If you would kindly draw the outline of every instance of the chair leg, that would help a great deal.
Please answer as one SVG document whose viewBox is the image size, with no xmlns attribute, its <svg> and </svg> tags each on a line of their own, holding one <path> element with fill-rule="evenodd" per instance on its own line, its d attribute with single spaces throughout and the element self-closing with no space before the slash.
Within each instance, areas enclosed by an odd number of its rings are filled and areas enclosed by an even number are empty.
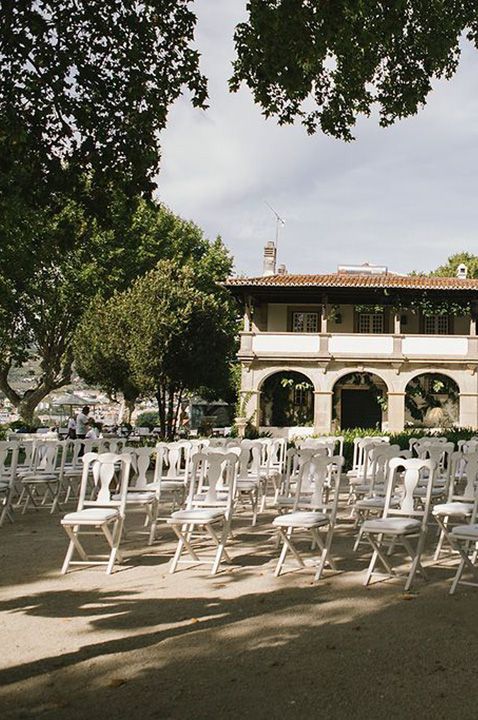
<svg viewBox="0 0 478 720">
<path fill-rule="evenodd" d="M 285 533 L 279 528 L 277 537 L 283 540 L 283 545 L 281 551 L 275 571 L 275 577 L 279 576 L 281 570 L 285 560 L 287 554 L 288 548 L 287 544 L 285 541 Z"/>
</svg>

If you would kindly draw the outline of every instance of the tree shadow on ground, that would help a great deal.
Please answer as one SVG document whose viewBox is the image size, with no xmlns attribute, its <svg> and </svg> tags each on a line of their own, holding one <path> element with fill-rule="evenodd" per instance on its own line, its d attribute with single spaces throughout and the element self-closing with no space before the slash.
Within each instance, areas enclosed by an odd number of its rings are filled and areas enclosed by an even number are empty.
<svg viewBox="0 0 478 720">
<path fill-rule="evenodd" d="M 12 712 L 55 718 L 117 717 L 166 718 L 314 718 L 324 715 L 328 718 L 459 718 L 469 720 L 476 718 L 474 686 L 478 664 L 477 653 L 476 594 L 467 591 L 445 599 L 443 582 L 422 587 L 418 596 L 405 596 L 396 584 L 366 589 L 358 587 L 333 588 L 326 582 L 318 586 L 278 588 L 270 592 L 229 598 L 198 597 L 167 599 L 142 598 L 139 593 L 63 591 L 34 594 L 1 604 L 1 611 L 48 617 L 74 616 L 89 617 L 94 628 L 115 635 L 100 642 L 87 642 L 78 649 L 0 671 L 3 697 L 15 703 Z"/>
</svg>

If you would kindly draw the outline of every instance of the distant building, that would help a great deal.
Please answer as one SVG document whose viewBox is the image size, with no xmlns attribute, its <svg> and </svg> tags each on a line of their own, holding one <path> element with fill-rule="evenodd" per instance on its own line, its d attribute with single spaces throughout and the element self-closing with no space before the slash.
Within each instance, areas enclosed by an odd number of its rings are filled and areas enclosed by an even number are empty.
<svg viewBox="0 0 478 720">
<path fill-rule="evenodd" d="M 241 394 L 247 415 L 259 426 L 273 428 L 300 426 L 320 433 L 350 427 L 378 427 L 399 432 L 411 418 L 405 399 L 416 391 L 417 377 L 426 386 L 427 376 L 438 373 L 448 378 L 456 389 L 456 425 L 478 428 L 478 347 L 477 326 L 478 280 L 468 279 L 465 265 L 459 267 L 457 277 L 430 277 L 398 275 L 381 266 L 339 266 L 337 274 L 289 274 L 283 265 L 276 269 L 275 247 L 269 243 L 265 248 L 263 276 L 230 279 L 225 285 L 244 307 L 244 324 L 238 356 L 242 367 Z M 429 388 L 430 393 L 440 394 L 439 388 Z"/>
</svg>

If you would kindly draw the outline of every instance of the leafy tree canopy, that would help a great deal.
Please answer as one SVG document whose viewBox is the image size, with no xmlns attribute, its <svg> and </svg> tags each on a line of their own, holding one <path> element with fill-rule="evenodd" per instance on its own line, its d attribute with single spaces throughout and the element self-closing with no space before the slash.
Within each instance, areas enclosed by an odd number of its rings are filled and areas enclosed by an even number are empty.
<svg viewBox="0 0 478 720">
<path fill-rule="evenodd" d="M 235 28 L 236 57 L 231 86 L 236 91 L 243 82 L 247 85 L 266 116 L 276 116 L 281 124 L 300 120 L 311 134 L 319 128 L 325 133 L 344 140 L 353 140 L 352 130 L 360 115 L 370 115 L 374 107 L 378 108 L 381 126 L 388 126 L 398 119 L 412 115 L 425 103 L 434 79 L 451 77 L 456 71 L 460 55 L 459 43 L 463 34 L 476 45 L 478 36 L 478 5 L 475 0 L 395 0 L 389 3 L 368 0 L 248 0 L 249 18 Z"/>
<path fill-rule="evenodd" d="M 430 273 L 433 276 L 452 277 L 456 275 L 459 264 L 466 264 L 469 278 L 478 278 L 478 256 L 468 252 L 463 251 L 452 255 L 448 259 L 446 263 L 440 266 Z"/>
<path fill-rule="evenodd" d="M 165 127 L 169 108 L 185 87 L 189 89 L 193 104 L 204 107 L 207 96 L 206 82 L 199 70 L 199 55 L 193 44 L 196 17 L 189 7 L 191 0 L 144 0 L 138 3 L 125 0 L 0 0 L 0 161 L 18 187 L 25 179 L 33 192 L 40 192 L 45 184 L 50 189 L 66 179 L 60 170 L 68 169 L 70 180 L 89 172 L 96 185 L 119 184 L 130 194 L 149 190 L 159 162 L 158 133 Z M 32 174 L 39 184 L 32 187 Z"/>
<path fill-rule="evenodd" d="M 153 268 L 160 258 L 175 258 L 180 262 L 207 256 L 203 266 L 205 274 L 220 243 L 210 244 L 196 225 L 182 220 L 167 209 L 147 200 L 140 200 L 133 212 L 123 196 L 119 193 L 109 209 L 110 222 L 107 228 L 88 213 L 82 204 L 66 196 L 55 206 L 49 205 L 34 215 L 29 213 L 17 225 L 4 222 L 3 229 L 11 255 L 7 251 L 0 254 L 0 388 L 28 420 L 36 406 L 47 394 L 70 381 L 72 361 L 72 339 L 75 328 L 83 316 L 99 313 L 99 320 L 108 322 L 101 312 L 101 305 L 117 291 L 128 288 L 134 279 Z M 22 396 L 8 381 L 11 365 L 22 365 L 32 354 L 40 360 L 41 374 L 33 380 L 31 388 Z M 14 259 L 14 248 L 22 248 L 23 231 L 29 239 L 20 258 Z M 96 305 L 90 308 L 93 298 L 97 298 Z"/>
<path fill-rule="evenodd" d="M 230 273 L 231 261 L 222 243 L 218 239 L 194 258 L 192 254 L 184 261 L 179 259 L 161 260 L 154 269 L 136 280 L 130 289 L 114 296 L 98 311 L 98 324 L 94 313 L 83 318 L 75 334 L 74 347 L 77 369 L 84 378 L 110 391 L 121 391 L 127 396 L 155 396 L 158 402 L 159 422 L 164 437 L 173 437 L 184 392 L 200 392 L 205 388 L 212 393 L 220 394 L 227 389 L 230 379 L 230 364 L 235 351 L 236 313 L 230 295 L 218 284 Z"/>
</svg>

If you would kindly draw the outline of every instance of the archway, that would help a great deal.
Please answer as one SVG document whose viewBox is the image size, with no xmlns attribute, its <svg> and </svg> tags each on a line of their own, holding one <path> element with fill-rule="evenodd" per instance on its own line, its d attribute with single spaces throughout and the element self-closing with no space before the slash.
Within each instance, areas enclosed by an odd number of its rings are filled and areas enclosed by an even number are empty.
<svg viewBox="0 0 478 720">
<path fill-rule="evenodd" d="M 358 428 L 382 429 L 383 424 L 387 422 L 387 385 L 379 376 L 368 372 L 354 371 L 343 376 L 334 384 L 333 399 L 333 418 L 337 427 L 342 430 Z"/>
<path fill-rule="evenodd" d="M 309 378 L 302 373 L 294 371 L 279 371 L 266 378 L 261 387 L 261 426 L 284 427 L 313 425 L 314 413 L 314 400 L 313 385 Z"/>
<path fill-rule="evenodd" d="M 405 422 L 407 427 L 416 427 L 439 428 L 452 427 L 459 424 L 459 400 L 460 390 L 455 380 L 441 373 L 424 372 L 418 375 L 408 382 L 405 391 Z"/>
</svg>

